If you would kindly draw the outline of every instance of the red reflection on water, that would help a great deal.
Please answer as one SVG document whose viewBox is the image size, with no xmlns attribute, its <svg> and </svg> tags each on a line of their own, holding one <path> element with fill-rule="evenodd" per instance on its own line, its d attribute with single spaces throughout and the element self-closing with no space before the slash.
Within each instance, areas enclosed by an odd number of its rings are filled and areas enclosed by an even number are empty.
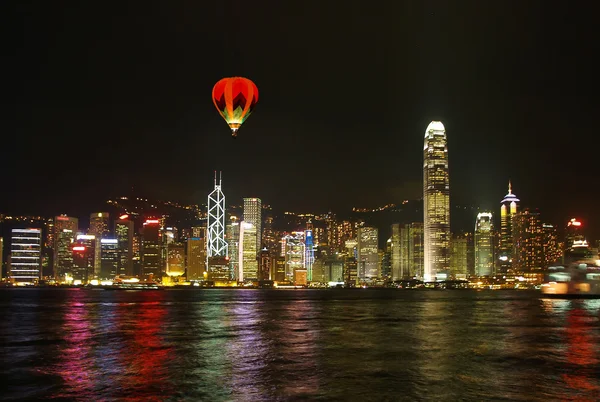
<svg viewBox="0 0 600 402">
<path fill-rule="evenodd" d="M 167 312 L 162 303 L 162 296 L 159 292 L 145 291 L 140 294 L 141 300 L 139 308 L 134 315 L 124 313 L 123 318 L 134 323 L 132 330 L 133 340 L 124 351 L 123 362 L 126 368 L 124 376 L 126 383 L 121 385 L 131 394 L 122 399 L 130 401 L 153 401 L 164 400 L 169 392 L 169 374 L 167 364 L 171 348 L 166 346 L 160 337 L 159 333 Z"/>
<path fill-rule="evenodd" d="M 97 379 L 95 373 L 91 369 L 90 364 L 92 329 L 90 324 L 88 307 L 79 300 L 83 297 L 78 294 L 64 308 L 65 313 L 64 317 L 63 332 L 65 335 L 66 347 L 60 352 L 61 362 L 56 369 L 57 373 L 63 378 L 66 387 L 70 393 L 79 394 L 86 392 L 93 388 Z"/>
<path fill-rule="evenodd" d="M 577 366 L 575 374 L 562 374 L 563 379 L 568 386 L 574 390 L 581 392 L 588 393 L 592 392 L 593 397 L 587 398 L 574 398 L 577 400 L 597 400 L 600 387 L 589 379 L 595 379 L 594 365 L 598 364 L 598 360 L 595 355 L 594 345 L 595 343 L 591 333 L 592 328 L 588 322 L 589 318 L 582 309 L 572 309 L 567 318 L 566 336 L 568 348 L 566 357 L 568 362 Z"/>
</svg>

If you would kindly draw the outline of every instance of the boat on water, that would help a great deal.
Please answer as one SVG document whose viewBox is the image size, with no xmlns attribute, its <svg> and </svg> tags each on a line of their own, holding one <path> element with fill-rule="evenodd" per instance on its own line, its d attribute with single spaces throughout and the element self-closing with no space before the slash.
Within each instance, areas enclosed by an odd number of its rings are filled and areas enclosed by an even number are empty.
<svg viewBox="0 0 600 402">
<path fill-rule="evenodd" d="M 544 281 L 541 286 L 541 291 L 544 297 L 569 298 L 600 298 L 600 261 L 597 256 L 590 253 L 587 244 L 581 246 L 571 250 L 571 253 L 566 255 L 564 264 L 557 264 L 548 268 L 545 274 Z"/>
</svg>

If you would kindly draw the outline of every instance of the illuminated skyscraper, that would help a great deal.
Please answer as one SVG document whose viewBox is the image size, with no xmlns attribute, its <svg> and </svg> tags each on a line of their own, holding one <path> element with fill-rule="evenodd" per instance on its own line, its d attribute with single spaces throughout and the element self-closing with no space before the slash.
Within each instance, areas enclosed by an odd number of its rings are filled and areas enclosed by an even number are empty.
<svg viewBox="0 0 600 402">
<path fill-rule="evenodd" d="M 257 236 L 256 243 L 256 248 L 257 252 L 262 249 L 262 206 L 261 199 L 257 198 L 243 198 L 243 218 L 244 222 L 251 223 L 256 229 Z"/>
<path fill-rule="evenodd" d="M 392 280 L 397 280 L 402 279 L 401 266 L 401 259 L 400 228 L 401 224 L 391 224 L 391 232 L 392 232 L 390 240 L 391 254 L 391 262 Z"/>
<path fill-rule="evenodd" d="M 96 212 L 91 214 L 90 215 L 90 222 L 89 227 L 88 234 L 94 235 L 96 240 L 95 251 L 95 266 L 94 268 L 96 275 L 100 275 L 101 269 L 101 239 L 109 235 L 109 212 Z"/>
<path fill-rule="evenodd" d="M 475 276 L 491 276 L 493 273 L 493 264 L 494 266 L 492 233 L 493 229 L 492 218 L 492 212 L 482 212 L 477 215 L 474 234 L 475 244 Z"/>
<path fill-rule="evenodd" d="M 154 280 L 161 280 L 163 267 L 161 261 L 160 223 L 158 219 L 147 219 L 144 223 L 142 237 L 141 257 L 142 265 L 142 275 L 147 278 L 148 278 L 151 274 Z"/>
<path fill-rule="evenodd" d="M 299 270 L 304 271 L 305 269 L 305 259 L 306 255 L 305 251 L 304 232 L 293 232 L 292 234 L 284 236 L 282 239 L 283 253 L 285 257 L 286 275 L 286 280 L 294 282 L 295 272 Z"/>
<path fill-rule="evenodd" d="M 450 268 L 447 274 L 443 273 L 438 273 L 438 280 L 449 279 L 465 279 L 468 272 L 468 239 L 466 234 L 462 233 L 452 235 L 450 242 Z"/>
<path fill-rule="evenodd" d="M 305 252 L 304 263 L 305 268 L 307 272 L 307 281 L 312 281 L 312 267 L 315 259 L 314 255 L 314 251 L 312 230 L 305 230 L 304 235 Z"/>
<path fill-rule="evenodd" d="M 41 278 L 41 257 L 42 231 L 38 228 L 29 228 L 25 229 L 12 229 L 11 234 L 10 282 L 17 283 L 34 284 Z"/>
<path fill-rule="evenodd" d="M 565 249 L 568 249 L 572 247 L 575 241 L 582 241 L 586 239 L 583 233 L 583 226 L 581 221 L 575 218 L 571 218 L 567 223 L 565 234 Z"/>
<path fill-rule="evenodd" d="M 63 229 L 60 233 L 59 232 L 54 240 L 56 252 L 54 262 L 54 272 L 56 277 L 60 279 L 60 281 L 65 281 L 67 275 L 72 276 L 73 256 L 72 248 L 75 241 L 76 233 L 69 229 Z"/>
<path fill-rule="evenodd" d="M 439 273 L 449 270 L 450 254 L 449 250 L 450 232 L 450 221 L 449 178 L 447 140 L 445 129 L 441 121 L 432 121 L 428 126 L 425 133 L 424 144 L 423 184 L 424 222 L 424 281 L 430 281 L 435 280 Z"/>
<path fill-rule="evenodd" d="M 94 247 L 87 247 L 83 244 L 75 243 L 72 248 L 73 260 L 72 275 L 74 284 L 87 284 L 94 278 Z"/>
<path fill-rule="evenodd" d="M 424 254 L 424 225 L 419 222 L 409 224 L 400 225 L 399 230 L 399 251 L 400 269 L 398 279 L 407 279 L 416 277 L 423 278 Z"/>
<path fill-rule="evenodd" d="M 357 260 L 358 264 L 358 275 L 361 280 L 372 278 L 379 278 L 381 274 L 380 269 L 380 261 L 378 251 L 378 229 L 374 227 L 359 227 L 357 231 L 358 251 L 358 256 Z"/>
<path fill-rule="evenodd" d="M 237 279 L 240 282 L 254 281 L 258 280 L 258 255 L 256 247 L 257 228 L 251 223 L 243 221 L 240 222 L 239 253 L 239 259 Z"/>
<path fill-rule="evenodd" d="M 58 276 L 63 275 L 60 272 L 61 256 L 59 256 L 59 244 L 58 237 L 63 236 L 64 238 L 63 230 L 69 230 L 72 235 L 71 237 L 75 239 L 78 228 L 78 219 L 64 215 L 54 217 L 54 223 L 52 227 L 53 232 L 51 237 L 49 236 L 50 247 L 52 247 L 53 253 L 53 270 L 55 275 Z M 72 252 L 69 247 L 65 247 L 64 240 L 61 245 L 62 247 L 62 257 L 71 260 L 72 258 Z"/>
<path fill-rule="evenodd" d="M 558 239 L 557 229 L 553 225 L 544 223 L 546 224 L 542 224 L 543 240 L 543 253 L 544 269 L 554 264 L 561 262 L 562 258 L 562 251 Z"/>
<path fill-rule="evenodd" d="M 100 239 L 101 249 L 101 270 L 100 279 L 114 279 L 117 274 L 119 259 L 119 245 L 118 239 L 114 238 L 105 238 Z"/>
<path fill-rule="evenodd" d="M 190 281 L 196 281 L 203 280 L 203 276 L 206 269 L 206 241 L 204 237 L 191 237 L 187 239 L 187 279 Z"/>
<path fill-rule="evenodd" d="M 514 214 L 511 219 L 514 250 L 512 268 L 516 273 L 533 273 L 540 272 L 544 266 L 543 243 L 543 228 L 539 213 L 530 211 L 526 209 L 521 212 Z"/>
<path fill-rule="evenodd" d="M 96 236 L 96 238 L 100 238 L 108 236 L 110 234 L 109 223 L 109 217 L 110 217 L 108 212 L 98 212 L 90 214 L 90 219 L 89 234 L 92 234 Z"/>
<path fill-rule="evenodd" d="M 513 251 L 513 240 L 514 236 L 513 231 L 513 223 L 512 223 L 514 215 L 517 214 L 517 203 L 521 201 L 512 193 L 512 188 L 510 180 L 508 186 L 508 193 L 501 202 L 500 234 L 498 258 L 498 274 L 503 275 L 509 273 L 512 269 Z"/>
<path fill-rule="evenodd" d="M 117 238 L 119 247 L 119 261 L 117 273 L 119 275 L 126 275 L 130 276 L 133 275 L 133 249 L 134 225 L 133 221 L 129 220 L 127 215 L 122 215 L 115 223 L 115 237 Z"/>
<path fill-rule="evenodd" d="M 226 226 L 226 240 L 228 244 L 228 249 L 230 258 L 229 262 L 230 266 L 230 279 L 237 279 L 237 277 L 239 266 L 239 251 L 240 229 L 240 224 L 236 216 L 231 216 L 230 221 Z"/>
<path fill-rule="evenodd" d="M 100 272 L 95 272 L 95 262 L 96 254 L 95 250 L 96 244 L 96 237 L 92 235 L 77 234 L 76 241 L 73 248 L 73 259 L 77 258 L 77 263 L 74 262 L 76 274 L 75 271 L 73 277 L 75 279 L 82 280 L 82 283 L 86 283 L 93 279 L 99 278 Z M 78 246 L 78 250 L 74 248 Z"/>
<path fill-rule="evenodd" d="M 185 271 L 185 249 L 184 244 L 176 242 L 172 242 L 167 245 L 167 258 L 166 275 L 174 277 L 182 276 Z"/>
<path fill-rule="evenodd" d="M 228 248 L 227 243 L 225 240 L 225 197 L 221 190 L 221 178 L 220 176 L 218 185 L 215 171 L 214 190 L 208 196 L 207 244 L 207 264 L 210 257 L 219 256 L 228 256 Z"/>
</svg>

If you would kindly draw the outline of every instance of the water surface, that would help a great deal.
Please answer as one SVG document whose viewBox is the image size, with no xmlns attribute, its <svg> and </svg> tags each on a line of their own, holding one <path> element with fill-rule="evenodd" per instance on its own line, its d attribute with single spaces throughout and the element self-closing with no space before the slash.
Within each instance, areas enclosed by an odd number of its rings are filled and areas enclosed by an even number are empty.
<svg viewBox="0 0 600 402">
<path fill-rule="evenodd" d="M 368 400 L 600 400 L 600 300 L 554 300 L 539 298 L 536 292 L 516 291 L 304 290 L 220 290 L 112 291 L 65 289 L 6 289 L 0 291 L 0 352 L 2 387 L 1 400 L 41 399 L 94 401 L 127 400 L 133 401 L 184 400 L 197 401 Z"/>
</svg>

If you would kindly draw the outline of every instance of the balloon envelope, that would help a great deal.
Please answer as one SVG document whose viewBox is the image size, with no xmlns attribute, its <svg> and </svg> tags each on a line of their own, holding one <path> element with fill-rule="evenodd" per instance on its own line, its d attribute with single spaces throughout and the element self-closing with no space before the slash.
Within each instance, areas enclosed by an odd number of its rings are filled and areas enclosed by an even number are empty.
<svg viewBox="0 0 600 402">
<path fill-rule="evenodd" d="M 258 89 L 252 81 L 246 78 L 240 77 L 232 77 L 228 78 L 223 78 L 214 85 L 212 93 L 212 97 L 216 108 L 232 130 L 232 136 L 235 137 L 239 128 L 251 113 L 258 100 Z"/>
</svg>

